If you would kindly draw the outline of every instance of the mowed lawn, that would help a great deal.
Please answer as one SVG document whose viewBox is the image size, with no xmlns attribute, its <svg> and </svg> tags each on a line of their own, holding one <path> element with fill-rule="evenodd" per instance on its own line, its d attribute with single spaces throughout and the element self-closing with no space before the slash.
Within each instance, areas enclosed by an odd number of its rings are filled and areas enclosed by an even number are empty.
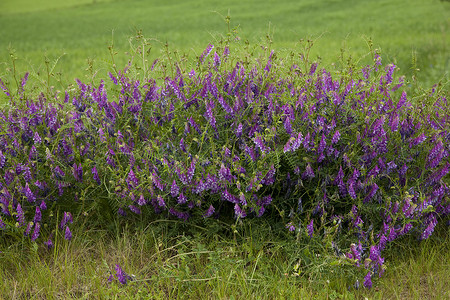
<svg viewBox="0 0 450 300">
<path fill-rule="evenodd" d="M 270 34 L 275 50 L 298 49 L 300 39 L 311 39 L 316 40 L 312 53 L 313 58 L 321 57 L 324 64 L 328 65 L 338 60 L 341 48 L 345 48 L 355 59 L 362 59 L 368 52 L 367 41 L 370 37 L 374 42 L 374 46 L 381 49 L 385 60 L 396 63 L 405 75 L 412 74 L 411 63 L 413 53 L 417 58 L 417 66 L 426 82 L 431 84 L 441 79 L 448 68 L 449 56 L 446 46 L 450 12 L 449 1 L 429 0 L 383 0 L 379 1 L 363 0 L 279 0 L 275 1 L 207 0 L 164 1 L 146 0 L 1 0 L 0 5 L 0 76 L 5 76 L 9 54 L 9 47 L 13 48 L 20 59 L 17 63 L 20 71 L 43 72 L 44 55 L 48 56 L 52 62 L 62 55 L 55 69 L 68 83 L 84 75 L 88 58 L 93 59 L 99 74 L 106 74 L 109 56 L 108 46 L 113 40 L 118 53 L 118 64 L 124 64 L 127 58 L 123 53 L 129 50 L 128 39 L 140 29 L 147 38 L 154 38 L 151 56 L 158 57 L 164 44 L 168 43 L 170 49 L 176 49 L 194 58 L 209 42 L 216 41 L 228 31 L 224 16 L 231 15 L 231 28 L 237 28 L 241 44 L 248 40 L 252 44 L 262 43 L 267 44 L 266 36 Z"/>
</svg>

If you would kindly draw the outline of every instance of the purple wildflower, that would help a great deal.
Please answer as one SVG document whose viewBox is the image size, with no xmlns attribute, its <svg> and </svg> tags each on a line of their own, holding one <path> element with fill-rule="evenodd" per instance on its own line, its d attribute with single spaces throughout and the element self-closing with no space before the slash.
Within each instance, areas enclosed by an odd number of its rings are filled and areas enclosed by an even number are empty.
<svg viewBox="0 0 450 300">
<path fill-rule="evenodd" d="M 42 200 L 39 207 L 40 207 L 41 210 L 46 210 L 47 208 L 46 204 L 44 200 Z"/>
<path fill-rule="evenodd" d="M 75 163 L 74 162 L 73 169 L 73 173 L 74 177 L 78 182 L 82 182 L 83 180 L 83 172 L 82 168 L 81 163 L 78 165 Z"/>
<path fill-rule="evenodd" d="M 240 202 L 238 198 L 239 197 L 237 197 L 229 192 L 226 188 L 222 193 L 223 199 L 232 203 L 236 203 L 236 204 Z"/>
<path fill-rule="evenodd" d="M 226 45 L 223 52 L 223 56 L 226 57 L 229 55 L 230 51 L 229 52 L 229 47 L 227 46 Z"/>
<path fill-rule="evenodd" d="M 65 236 L 64 238 L 69 241 L 72 239 L 72 234 L 68 226 L 66 226 L 65 229 Z"/>
<path fill-rule="evenodd" d="M 366 288 L 369 289 L 372 287 L 371 274 L 370 270 L 364 278 L 364 283 L 363 283 Z"/>
<path fill-rule="evenodd" d="M 234 207 L 235 214 L 236 218 L 242 218 L 246 217 L 246 215 L 245 211 L 241 209 L 239 205 L 236 203 Z"/>
<path fill-rule="evenodd" d="M 169 211 L 170 214 L 178 218 L 179 219 L 183 219 L 181 220 L 187 221 L 189 217 L 189 213 L 187 212 L 182 212 L 177 210 L 173 208 L 170 208 Z"/>
<path fill-rule="evenodd" d="M 347 189 L 349 194 L 352 199 L 356 199 L 357 198 L 355 190 L 355 182 L 351 177 L 348 182 L 347 181 L 348 187 Z"/>
<path fill-rule="evenodd" d="M 286 119 L 284 123 L 284 127 L 287 133 L 287 134 L 291 135 L 292 133 L 292 127 L 290 122 L 290 118 L 288 117 L 286 117 Z"/>
<path fill-rule="evenodd" d="M 433 148 L 429 153 L 427 159 L 427 167 L 431 169 L 437 167 L 444 155 L 444 149 L 442 141 L 439 141 Z"/>
<path fill-rule="evenodd" d="M 180 193 L 178 197 L 178 201 L 177 199 L 178 204 L 183 204 L 187 202 L 187 197 L 182 193 Z"/>
<path fill-rule="evenodd" d="M 24 233 L 25 236 L 28 236 L 30 232 L 33 225 L 33 224 L 32 222 L 28 222 L 26 229 Z"/>
<path fill-rule="evenodd" d="M 1 79 L 0 80 L 0 87 L 3 91 L 8 97 L 11 97 L 11 95 L 8 88 L 7 87 Z"/>
<path fill-rule="evenodd" d="M 314 233 L 313 219 L 312 218 L 310 222 L 307 226 L 307 232 L 309 237 L 312 238 Z"/>
<path fill-rule="evenodd" d="M 336 144 L 339 140 L 341 136 L 339 131 L 337 129 L 333 136 L 331 142 L 332 144 Z"/>
<path fill-rule="evenodd" d="M 32 145 L 32 148 L 31 146 L 30 150 L 28 158 L 29 156 L 29 160 L 36 160 L 38 156 L 36 147 L 34 146 L 36 145 Z"/>
<path fill-rule="evenodd" d="M 42 215 L 41 210 L 39 206 L 36 206 L 34 219 L 33 220 L 34 223 L 40 222 L 42 218 Z"/>
<path fill-rule="evenodd" d="M 23 192 L 25 195 L 27 199 L 27 201 L 31 203 L 36 201 L 36 197 L 29 187 L 28 182 L 25 185 L 24 189 L 23 187 Z"/>
<path fill-rule="evenodd" d="M 200 63 L 203 63 L 206 58 L 211 52 L 214 47 L 214 45 L 210 44 L 209 44 L 207 48 L 204 51 L 199 58 Z"/>
<path fill-rule="evenodd" d="M 318 150 L 317 148 L 318 153 L 323 153 L 323 150 L 324 152 L 326 145 L 326 141 L 325 136 L 322 132 L 322 136 L 318 146 Z"/>
<path fill-rule="evenodd" d="M 236 131 L 236 137 L 238 137 L 238 138 L 242 135 L 243 127 L 242 123 L 239 123 L 237 128 Z"/>
<path fill-rule="evenodd" d="M 16 217 L 19 224 L 19 226 L 23 226 L 25 222 L 25 220 L 24 213 L 20 204 L 21 203 L 17 204 L 16 210 L 17 214 Z"/>
<path fill-rule="evenodd" d="M 39 145 L 42 141 L 42 140 L 38 132 L 37 131 L 34 133 L 33 142 L 34 140 L 34 144 Z"/>
<path fill-rule="evenodd" d="M 216 67 L 220 66 L 221 62 L 220 56 L 216 53 L 218 52 L 215 52 L 214 55 L 214 66 Z"/>
<path fill-rule="evenodd" d="M 61 180 L 65 175 L 65 173 L 61 170 L 59 166 L 56 166 L 53 171 L 54 174 L 57 178 Z"/>
<path fill-rule="evenodd" d="M 38 222 L 39 223 L 35 223 L 35 227 L 31 238 L 31 241 L 35 241 L 39 236 L 40 227 L 40 223 Z"/>
<path fill-rule="evenodd" d="M 413 224 L 411 223 L 406 224 L 404 227 L 403 227 L 399 233 L 399 237 L 400 236 L 407 234 L 413 227 Z"/>
<path fill-rule="evenodd" d="M 121 216 L 125 217 L 127 215 L 125 211 L 121 206 L 118 210 L 118 214 Z"/>
<path fill-rule="evenodd" d="M 284 153 L 288 152 L 292 150 L 291 145 L 292 142 L 296 140 L 295 139 L 291 137 L 287 142 L 284 147 L 283 151 Z"/>
<path fill-rule="evenodd" d="M 191 162 L 190 166 L 187 171 L 186 178 L 189 184 L 192 180 L 195 172 L 197 159 L 193 159 Z"/>
<path fill-rule="evenodd" d="M 431 214 L 429 218 L 428 216 L 427 222 L 428 224 L 427 226 L 423 232 L 420 237 L 421 240 L 427 239 L 432 233 L 434 231 L 435 227 L 437 224 L 437 220 L 435 214 Z"/>
<path fill-rule="evenodd" d="M 388 241 L 385 235 L 382 235 L 380 238 L 379 244 L 378 245 L 378 249 L 379 251 L 383 251 L 386 245 L 386 244 Z"/>
<path fill-rule="evenodd" d="M 334 181 L 334 184 L 338 186 L 339 190 L 339 194 L 343 197 L 345 197 L 347 193 L 347 190 L 345 184 L 343 180 L 344 176 L 344 174 L 342 166 L 340 166 L 340 168 L 336 177 Z"/>
<path fill-rule="evenodd" d="M 111 80 L 112 80 L 115 85 L 119 84 L 118 83 L 118 81 L 116 77 L 110 72 L 109 71 L 109 76 Z"/>
<path fill-rule="evenodd" d="M 177 196 L 179 192 L 179 188 L 175 180 L 173 180 L 173 182 L 171 186 L 171 190 L 170 192 L 172 197 L 176 197 Z"/>
<path fill-rule="evenodd" d="M 91 171 L 93 175 L 93 179 L 96 181 L 99 186 L 101 183 L 98 172 L 96 166 L 94 166 L 91 170 Z"/>
<path fill-rule="evenodd" d="M 136 201 L 139 206 L 142 206 L 146 204 L 147 202 L 147 201 L 142 194 L 141 194 L 137 201 Z"/>
<path fill-rule="evenodd" d="M 315 177 L 315 176 L 314 172 L 310 164 L 308 162 L 308 164 L 305 171 L 302 175 L 302 178 L 305 179 L 311 179 Z"/>
<path fill-rule="evenodd" d="M 52 247 L 53 249 L 53 243 L 50 237 L 45 243 L 44 241 L 44 244 L 47 248 L 49 251 Z"/>
<path fill-rule="evenodd" d="M 370 191 L 363 201 L 363 203 L 367 203 L 368 202 L 373 198 L 377 191 L 379 187 L 378 186 L 375 182 L 372 186 Z"/>
<path fill-rule="evenodd" d="M 141 210 L 137 207 L 133 205 L 130 205 L 128 206 L 130 210 L 136 214 L 140 215 L 141 214 Z"/>
<path fill-rule="evenodd" d="M 286 226 L 287 229 L 291 232 L 295 231 L 296 228 L 295 227 L 292 222 L 289 222 Z"/>
<path fill-rule="evenodd" d="M 115 265 L 116 275 L 117 277 L 119 282 L 124 285 L 127 284 L 127 279 L 128 281 L 129 277 L 122 269 L 119 264 L 117 264 Z"/>
<path fill-rule="evenodd" d="M 296 151 L 302 144 L 303 140 L 303 136 L 301 132 L 299 132 L 296 139 L 293 142 L 291 146 L 291 151 Z"/>
<path fill-rule="evenodd" d="M 399 117 L 397 113 L 396 113 L 392 116 L 391 116 L 389 124 L 390 127 L 392 132 L 394 132 L 398 130 L 399 122 Z"/>
<path fill-rule="evenodd" d="M 4 156 L 2 151 L 0 149 L 0 168 L 3 168 L 5 165 L 6 161 L 6 157 Z"/>
<path fill-rule="evenodd" d="M 157 203 L 159 207 L 164 208 L 166 207 L 166 204 L 162 196 L 160 195 L 158 195 L 157 198 Z"/>
<path fill-rule="evenodd" d="M 64 214 L 60 224 L 60 228 L 62 229 L 67 223 L 71 223 L 72 225 L 73 221 L 73 218 L 71 213 L 69 212 L 64 212 Z"/>
<path fill-rule="evenodd" d="M 203 214 L 204 219 L 205 218 L 209 217 L 213 215 L 215 211 L 215 209 L 211 204 L 207 211 Z"/>
<path fill-rule="evenodd" d="M 130 169 L 130 171 L 127 177 L 126 181 L 128 185 L 128 187 L 132 189 L 137 187 L 139 184 L 139 182 L 134 173 L 132 169 Z"/>
<path fill-rule="evenodd" d="M 100 141 L 105 142 L 106 142 L 106 138 L 105 136 L 102 128 L 99 128 L 98 131 L 99 136 L 100 140 Z"/>
</svg>

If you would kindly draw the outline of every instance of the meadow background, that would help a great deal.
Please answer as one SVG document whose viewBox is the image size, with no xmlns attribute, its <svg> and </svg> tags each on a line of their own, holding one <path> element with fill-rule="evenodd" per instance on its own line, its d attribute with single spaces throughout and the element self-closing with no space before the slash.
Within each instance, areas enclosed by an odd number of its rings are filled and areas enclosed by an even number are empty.
<svg viewBox="0 0 450 300">
<path fill-rule="evenodd" d="M 271 38 L 273 48 L 281 52 L 302 47 L 298 41 L 310 39 L 315 41 L 311 54 L 312 58 L 321 57 L 324 67 L 337 61 L 343 49 L 357 61 L 366 58 L 369 52 L 367 41 L 372 38 L 375 48 L 381 49 L 384 62 L 396 63 L 402 73 L 410 77 L 419 71 L 416 75 L 425 85 L 435 83 L 444 77 L 449 66 L 448 45 L 448 31 L 450 10 L 448 1 L 431 0 L 393 1 L 350 0 L 254 1 L 212 1 L 190 0 L 185 1 L 107 0 L 70 0 L 66 1 L 46 0 L 37 1 L 27 0 L 1 0 L 0 5 L 0 63 L 9 62 L 9 47 L 16 50 L 18 69 L 42 74 L 45 69 L 44 55 L 53 63 L 58 60 L 54 70 L 60 77 L 63 86 L 73 83 L 75 78 L 85 76 L 89 59 L 100 76 L 105 76 L 111 64 L 108 47 L 113 42 L 118 53 L 117 66 L 124 65 L 127 59 L 124 53 L 130 50 L 128 39 L 139 30 L 151 41 L 151 56 L 158 58 L 167 42 L 170 49 L 190 57 L 198 56 L 209 42 L 220 39 L 229 31 L 224 20 L 227 15 L 231 16 L 230 29 L 237 29 L 237 35 L 243 43 L 267 43 L 267 36 Z M 4 74 L 7 65 L 2 64 L 0 72 Z"/>
<path fill-rule="evenodd" d="M 193 59 L 201 54 L 208 43 L 218 42 L 230 31 L 236 43 L 268 46 L 280 53 L 288 54 L 292 49 L 301 50 L 306 44 L 300 40 L 314 40 L 311 59 L 321 61 L 321 67 L 333 67 L 344 55 L 358 62 L 370 61 L 369 40 L 381 51 L 384 64 L 391 62 L 397 65 L 411 89 L 426 89 L 439 82 L 444 86 L 448 85 L 449 56 L 447 35 L 449 26 L 450 2 L 437 0 L 387 1 L 354 0 L 254 1 L 218 1 L 70 0 L 62 1 L 0 0 L 0 78 L 11 81 L 14 72 L 10 57 L 14 52 L 16 72 L 21 75 L 30 70 L 31 81 L 48 83 L 61 90 L 74 83 L 75 78 L 97 82 L 107 77 L 113 63 L 107 46 L 114 44 L 116 65 L 120 69 L 126 64 L 130 47 L 129 39 L 141 31 L 151 44 L 150 62 L 168 51 L 173 55 Z M 247 224 L 236 233 L 228 227 L 224 236 L 217 227 L 199 228 L 188 236 L 177 234 L 187 228 L 182 224 L 158 220 L 150 224 L 142 224 L 135 230 L 118 223 L 107 231 L 89 231 L 88 227 L 78 226 L 71 244 L 61 240 L 50 255 L 44 255 L 34 248 L 20 244 L 0 248 L 1 271 L 0 295 L 7 295 L 5 299 L 98 298 L 134 297 L 139 298 L 204 298 L 236 299 L 243 298 L 263 298 L 386 299 L 439 299 L 448 296 L 449 249 L 449 226 L 439 227 L 432 238 L 421 243 L 409 238 L 394 242 L 386 257 L 389 261 L 387 274 L 370 290 L 352 288 L 348 283 L 354 274 L 339 273 L 338 268 L 320 265 L 320 258 L 310 260 L 310 274 L 304 276 L 297 273 L 298 253 L 309 249 L 293 249 L 286 239 L 262 220 Z M 129 272 L 137 274 L 137 282 L 126 287 L 106 284 L 106 279 L 113 270 L 116 262 Z M 229 27 L 224 19 L 231 15 Z M 48 65 L 52 71 L 51 79 L 47 73 Z M 6 101 L 6 97 L 1 93 L 0 100 Z"/>
</svg>

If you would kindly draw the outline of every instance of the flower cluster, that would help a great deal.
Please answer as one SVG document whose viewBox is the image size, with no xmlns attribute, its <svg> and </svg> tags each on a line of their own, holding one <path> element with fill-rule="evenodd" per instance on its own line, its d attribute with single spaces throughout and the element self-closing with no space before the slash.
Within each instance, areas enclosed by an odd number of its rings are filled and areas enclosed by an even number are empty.
<svg viewBox="0 0 450 300">
<path fill-rule="evenodd" d="M 319 238 L 327 226 L 337 219 L 354 241 L 346 256 L 357 266 L 369 270 L 363 284 L 370 288 L 373 274 L 382 274 L 384 259 L 380 256 L 387 243 L 410 232 L 428 239 L 439 220 L 448 217 L 450 210 L 449 162 L 450 150 L 450 106 L 446 97 L 438 93 L 428 96 L 435 102 L 428 107 L 415 104 L 395 79 L 395 65 L 388 65 L 383 73 L 380 59 L 347 77 L 336 77 L 315 63 L 304 70 L 295 64 L 288 67 L 272 51 L 264 63 L 253 65 L 229 59 L 229 49 L 219 50 L 210 44 L 199 58 L 198 63 L 188 74 L 177 68 L 172 77 L 166 77 L 160 85 L 153 78 L 143 82 L 127 76 L 127 69 L 110 75 L 111 88 L 103 81 L 97 86 L 77 81 L 77 89 L 66 92 L 63 99 L 51 100 L 44 95 L 26 101 L 26 108 L 13 106 L 0 111 L 0 207 L 0 229 L 14 232 L 16 226 L 34 241 L 39 241 L 42 225 L 51 220 L 47 205 L 55 206 L 64 213 L 59 229 L 67 240 L 72 239 L 73 216 L 90 204 L 90 212 L 98 218 L 107 213 L 105 206 L 122 216 L 155 213 L 185 221 L 195 217 L 208 218 L 231 212 L 234 218 L 261 217 L 276 204 L 277 210 L 290 211 L 287 229 L 292 232 L 301 231 L 310 238 Z M 117 266 L 117 278 L 122 282 L 126 277 Z M 0 83 L 13 104 L 14 100 L 5 84 Z M 52 245 L 51 239 L 46 239 L 45 245 Z"/>
</svg>

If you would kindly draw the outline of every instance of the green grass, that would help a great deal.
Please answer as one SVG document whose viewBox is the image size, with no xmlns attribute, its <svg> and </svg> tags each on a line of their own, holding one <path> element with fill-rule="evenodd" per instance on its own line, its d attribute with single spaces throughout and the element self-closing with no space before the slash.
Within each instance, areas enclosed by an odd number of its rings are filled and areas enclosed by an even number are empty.
<svg viewBox="0 0 450 300">
<path fill-rule="evenodd" d="M 261 221 L 246 222 L 233 236 L 230 227 L 224 226 L 219 229 L 211 223 L 191 229 L 177 221 L 158 220 L 136 230 L 118 226 L 112 231 L 97 231 L 78 228 L 75 237 L 70 243 L 60 237 L 52 251 L 36 247 L 17 244 L 6 249 L 1 245 L 0 284 L 0 294 L 9 299 L 207 299 L 416 299 L 449 299 L 448 286 L 450 282 L 448 275 L 450 257 L 449 229 L 443 225 L 430 239 L 410 248 L 416 241 L 403 239 L 390 246 L 389 262 L 384 278 L 376 281 L 373 289 L 353 289 L 355 271 L 345 267 L 333 265 L 316 246 L 298 243 L 288 237 L 279 236 L 279 232 Z M 125 286 L 117 282 L 107 283 L 109 273 L 115 273 L 114 264 L 118 264 L 135 279 Z"/>
<path fill-rule="evenodd" d="M 241 42 L 248 40 L 252 43 L 264 42 L 267 34 L 272 37 L 273 47 L 279 50 L 299 47 L 298 40 L 310 38 L 317 40 L 313 49 L 313 57 L 321 56 L 326 65 L 335 62 L 343 47 L 357 59 L 362 58 L 368 53 L 367 40 L 372 37 L 376 47 L 381 48 L 386 60 L 396 63 L 405 74 L 412 75 L 411 62 L 413 54 L 417 57 L 417 68 L 422 70 L 420 79 L 431 85 L 441 79 L 448 68 L 449 58 L 446 47 L 450 4 L 439 0 L 387 1 L 336 0 L 270 1 L 206 1 L 202 0 L 170 1 L 117 0 L 113 1 L 57 1 L 5 0 L 0 3 L 0 62 L 8 62 L 8 46 L 15 48 L 20 59 L 18 68 L 23 71 L 32 69 L 43 72 L 44 53 L 52 60 L 63 55 L 55 69 L 63 74 L 64 84 L 72 83 L 75 77 L 82 77 L 85 73 L 87 58 L 95 59 L 95 67 L 103 77 L 109 67 L 109 53 L 107 48 L 113 39 L 119 54 L 119 66 L 125 64 L 126 56 L 122 54 L 129 49 L 127 39 L 138 29 L 142 29 L 145 36 L 153 38 L 153 57 L 159 56 L 163 44 L 168 43 L 170 48 L 195 56 L 212 40 L 217 39 L 228 31 L 223 18 L 229 12 L 232 18 L 231 27 L 239 27 Z M 0 74 L 7 68 L 3 65 Z"/>
</svg>

